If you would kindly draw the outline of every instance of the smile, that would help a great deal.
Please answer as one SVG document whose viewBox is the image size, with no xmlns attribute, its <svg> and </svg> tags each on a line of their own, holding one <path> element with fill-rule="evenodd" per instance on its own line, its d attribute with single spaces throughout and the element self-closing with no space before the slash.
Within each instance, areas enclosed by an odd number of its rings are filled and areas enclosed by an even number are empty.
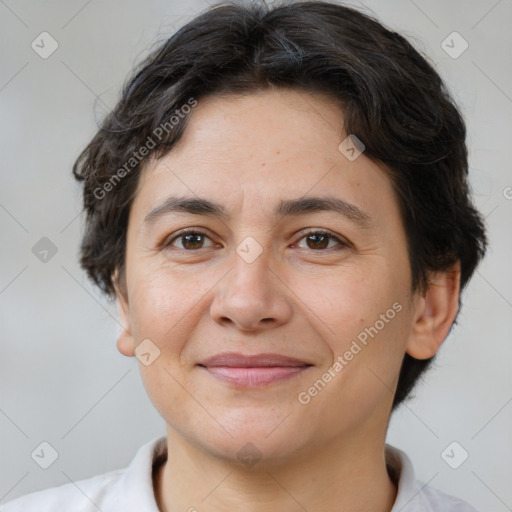
<svg viewBox="0 0 512 512">
<path fill-rule="evenodd" d="M 225 353 L 213 357 L 198 365 L 210 373 L 209 374 L 218 379 L 231 384 L 244 387 L 254 387 L 261 386 L 285 380 L 302 372 L 313 365 L 297 359 L 275 354 L 246 355 L 229 353 Z"/>
</svg>

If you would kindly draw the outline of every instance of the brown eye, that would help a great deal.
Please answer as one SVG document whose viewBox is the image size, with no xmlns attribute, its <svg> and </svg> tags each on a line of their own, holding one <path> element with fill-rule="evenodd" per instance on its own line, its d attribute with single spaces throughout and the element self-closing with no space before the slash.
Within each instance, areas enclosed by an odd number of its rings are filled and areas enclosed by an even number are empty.
<svg viewBox="0 0 512 512">
<path fill-rule="evenodd" d="M 196 250 L 213 247 L 213 243 L 205 247 L 205 241 L 210 239 L 204 232 L 191 229 L 179 233 L 168 241 L 164 243 L 164 247 L 175 247 L 182 250 L 191 252 Z M 300 240 L 306 240 L 306 247 L 300 247 L 318 252 L 331 249 L 337 247 L 340 249 L 351 247 L 349 243 L 340 239 L 329 232 L 316 230 L 305 234 Z M 175 244 L 176 240 L 180 243 L 181 247 Z M 334 247 L 331 243 L 335 242 Z"/>
<path fill-rule="evenodd" d="M 336 245 L 342 248 L 350 247 L 348 243 L 341 240 L 333 235 L 329 232 L 323 231 L 311 231 L 302 237 L 300 240 L 306 239 L 307 249 L 318 251 L 334 248 L 329 246 L 329 242 L 334 241 L 338 243 Z"/>
<path fill-rule="evenodd" d="M 181 241 L 182 247 L 177 247 L 180 249 L 191 251 L 204 248 L 204 243 L 205 239 L 210 240 L 208 236 L 204 233 L 200 231 L 194 230 L 190 230 L 182 232 L 164 244 L 166 246 L 172 246 L 174 241 L 177 240 Z"/>
</svg>

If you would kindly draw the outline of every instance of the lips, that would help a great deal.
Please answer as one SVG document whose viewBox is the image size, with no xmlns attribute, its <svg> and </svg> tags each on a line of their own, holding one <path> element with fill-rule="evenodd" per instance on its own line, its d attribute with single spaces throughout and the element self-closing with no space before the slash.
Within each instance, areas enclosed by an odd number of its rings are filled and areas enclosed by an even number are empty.
<svg viewBox="0 0 512 512">
<path fill-rule="evenodd" d="M 216 378 L 233 385 L 248 387 L 258 386 L 268 384 L 287 379 L 304 371 L 312 365 L 304 361 L 298 359 L 276 354 L 268 354 L 248 355 L 233 353 L 222 353 L 209 358 L 200 363 L 199 366 L 204 368 L 211 375 Z"/>
<path fill-rule="evenodd" d="M 232 353 L 222 353 L 207 359 L 200 364 L 207 367 L 218 367 L 222 366 L 227 367 L 249 368 L 254 367 L 296 367 L 308 365 L 309 364 L 298 359 L 276 354 L 269 354 L 247 355 Z"/>
</svg>

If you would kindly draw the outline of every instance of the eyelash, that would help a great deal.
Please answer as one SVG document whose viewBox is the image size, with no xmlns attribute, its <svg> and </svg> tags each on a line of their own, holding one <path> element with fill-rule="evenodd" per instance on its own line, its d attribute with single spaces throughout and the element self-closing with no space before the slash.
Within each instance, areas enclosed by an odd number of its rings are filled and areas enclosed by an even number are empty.
<svg viewBox="0 0 512 512">
<path fill-rule="evenodd" d="M 307 232 L 302 235 L 299 241 L 313 234 L 327 236 L 331 239 L 339 242 L 338 248 L 334 247 L 327 249 L 321 249 L 317 250 L 309 249 L 314 252 L 325 252 L 333 249 L 338 250 L 350 248 L 352 247 L 350 243 L 335 236 L 330 232 L 322 229 L 315 229 Z M 175 240 L 182 238 L 190 234 L 201 235 L 211 239 L 206 233 L 198 229 L 186 229 L 163 243 L 163 248 L 170 247 Z M 201 249 L 194 250 L 177 248 L 179 250 L 185 252 L 195 252 Z"/>
</svg>

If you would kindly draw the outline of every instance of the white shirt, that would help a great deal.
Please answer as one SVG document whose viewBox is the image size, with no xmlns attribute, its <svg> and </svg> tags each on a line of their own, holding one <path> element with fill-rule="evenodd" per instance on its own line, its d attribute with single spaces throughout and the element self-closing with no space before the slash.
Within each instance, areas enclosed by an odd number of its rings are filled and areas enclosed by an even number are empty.
<svg viewBox="0 0 512 512">
<path fill-rule="evenodd" d="M 134 458 L 128 467 L 59 486 L 27 494 L 0 506 L 0 512 L 99 512 L 159 512 L 154 495 L 152 476 L 153 464 L 166 459 L 167 451 L 166 436 L 155 438 L 139 448 Z M 390 474 L 395 474 L 398 482 L 398 493 L 391 512 L 477 512 L 474 508 L 463 501 L 416 481 L 411 461 L 405 453 L 394 447 L 386 444 L 386 458 Z"/>
</svg>

